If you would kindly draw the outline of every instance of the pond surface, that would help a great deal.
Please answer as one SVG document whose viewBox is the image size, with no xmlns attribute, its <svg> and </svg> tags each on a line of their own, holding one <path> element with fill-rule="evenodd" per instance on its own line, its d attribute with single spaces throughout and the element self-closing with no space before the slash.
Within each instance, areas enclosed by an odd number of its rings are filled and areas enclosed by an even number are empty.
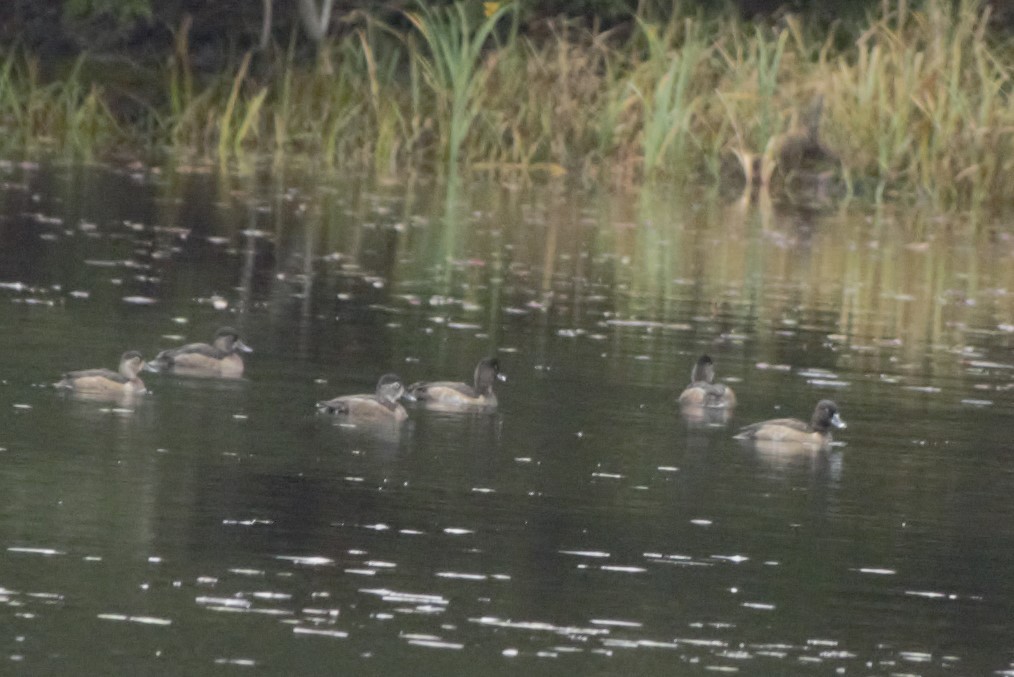
<svg viewBox="0 0 1014 677">
<path fill-rule="evenodd" d="M 841 207 L 827 212 L 783 212 L 661 189 L 634 194 L 548 182 L 537 184 L 391 182 L 277 171 L 226 178 L 193 166 L 155 171 L 3 163 L 0 170 L 0 654 L 4 674 L 712 674 L 1014 674 L 1014 463 L 1010 433 L 1014 402 L 1014 244 L 1011 221 Z M 412 409 L 409 422 L 396 432 L 344 428 L 313 412 L 315 400 L 373 389 L 379 375 L 468 380 L 478 359 L 496 355 L 508 376 L 495 414 L 450 414 Z M 66 397 L 50 387 L 65 370 L 110 366 L 129 348 L 145 354 L 210 337 L 219 326 L 234 325 L 254 350 L 239 381 L 143 374 L 151 393 L 125 402 Z M 835 399 L 849 425 L 826 451 L 759 450 L 731 438 L 740 425 L 781 415 L 806 418 L 820 398 Z M 682 417 L 675 400 L 703 351 L 740 399 L 728 421 Z"/>
</svg>

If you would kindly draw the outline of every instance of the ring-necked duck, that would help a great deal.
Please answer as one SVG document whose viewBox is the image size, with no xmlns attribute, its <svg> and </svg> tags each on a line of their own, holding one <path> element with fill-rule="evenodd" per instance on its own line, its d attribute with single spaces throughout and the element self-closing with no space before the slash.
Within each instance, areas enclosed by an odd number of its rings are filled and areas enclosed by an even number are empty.
<svg viewBox="0 0 1014 677">
<path fill-rule="evenodd" d="M 121 356 L 117 372 L 105 368 L 74 371 L 63 374 L 61 381 L 55 384 L 56 388 L 72 390 L 80 392 L 118 394 L 140 394 L 146 392 L 145 384 L 138 376 L 139 372 L 147 367 L 141 354 L 136 351 L 127 351 Z"/>
<path fill-rule="evenodd" d="M 385 374 L 378 382 L 375 394 L 361 394 L 341 396 L 327 401 L 318 402 L 316 406 L 319 411 L 353 423 L 388 422 L 404 422 L 408 416 L 404 407 L 397 401 L 401 398 L 414 399 L 407 393 L 399 377 L 394 374 Z"/>
<path fill-rule="evenodd" d="M 764 421 L 744 427 L 734 438 L 741 439 L 825 447 L 831 442 L 831 428 L 843 429 L 847 427 L 845 422 L 840 417 L 837 406 L 832 400 L 821 400 L 816 407 L 809 424 L 797 419 L 787 418 Z"/>
<path fill-rule="evenodd" d="M 148 365 L 155 371 L 171 371 L 182 374 L 233 377 L 243 376 L 244 364 L 239 352 L 254 352 L 240 338 L 237 331 L 229 327 L 223 327 L 216 332 L 212 344 L 202 343 L 191 343 L 178 348 L 161 351 Z"/>
<path fill-rule="evenodd" d="M 506 381 L 506 375 L 500 372 L 500 364 L 496 358 L 485 358 L 478 363 L 474 372 L 474 386 L 461 382 L 440 381 L 432 382 L 418 382 L 408 386 L 407 392 L 429 408 L 447 410 L 492 409 L 497 407 L 497 398 L 493 390 L 494 381 Z"/>
<path fill-rule="evenodd" d="M 681 405 L 714 408 L 730 408 L 736 405 L 736 397 L 732 389 L 725 385 L 713 383 L 714 377 L 714 363 L 708 355 L 702 355 L 697 361 L 692 369 L 690 385 L 680 394 L 679 401 Z"/>
</svg>

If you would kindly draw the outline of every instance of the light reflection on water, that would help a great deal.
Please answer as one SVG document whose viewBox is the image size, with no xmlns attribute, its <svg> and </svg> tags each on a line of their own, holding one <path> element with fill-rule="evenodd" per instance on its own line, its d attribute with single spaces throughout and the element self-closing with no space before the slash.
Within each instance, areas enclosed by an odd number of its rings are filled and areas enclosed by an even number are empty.
<svg viewBox="0 0 1014 677">
<path fill-rule="evenodd" d="M 984 674 L 1011 669 L 1014 541 L 1006 437 L 1014 381 L 1011 240 L 1003 224 L 935 223 L 926 216 L 856 209 L 839 214 L 758 215 L 702 197 L 608 195 L 547 186 L 515 192 L 477 183 L 448 206 L 438 185 L 316 185 L 300 177 L 124 176 L 113 172 L 7 167 L 0 235 L 1 348 L 0 613 L 9 632 L 0 658 L 32 671 L 213 673 L 225 665 L 294 675 L 344 667 L 360 672 L 676 672 Z M 222 324 L 236 325 L 256 350 L 241 381 L 144 376 L 152 394 L 124 403 L 62 397 L 47 387 L 65 370 L 107 363 L 128 348 L 144 352 L 207 337 Z M 511 379 L 498 387 L 499 411 L 460 415 L 414 409 L 406 426 L 383 431 L 343 428 L 313 412 L 313 402 L 339 394 L 371 391 L 380 373 L 395 371 L 406 380 L 467 378 L 480 356 L 497 354 Z M 836 399 L 850 425 L 828 451 L 788 454 L 731 440 L 735 427 L 762 418 L 807 415 L 824 396 Z M 726 416 L 682 419 L 674 401 L 701 352 L 715 356 L 720 380 L 734 384 L 741 404 Z"/>
</svg>

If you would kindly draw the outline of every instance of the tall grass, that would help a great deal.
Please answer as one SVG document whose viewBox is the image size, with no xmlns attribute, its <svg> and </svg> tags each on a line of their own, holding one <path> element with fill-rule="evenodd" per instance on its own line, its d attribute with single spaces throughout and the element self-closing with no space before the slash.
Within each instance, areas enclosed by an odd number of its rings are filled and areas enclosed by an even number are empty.
<svg viewBox="0 0 1014 677">
<path fill-rule="evenodd" d="M 441 138 L 446 139 L 445 153 L 451 174 L 456 173 L 462 145 L 479 111 L 482 89 L 488 74 L 482 67 L 480 59 L 485 41 L 501 16 L 512 9 L 512 5 L 502 5 L 480 22 L 473 31 L 467 4 L 459 2 L 449 7 L 432 8 L 423 4 L 418 12 L 407 12 L 406 16 L 422 37 L 428 49 L 428 53 L 414 48 L 414 42 L 409 41 L 412 54 L 433 94 L 437 108 Z"/>
<path fill-rule="evenodd" d="M 197 77 L 190 66 L 189 25 L 182 25 L 164 77 L 165 97 L 148 105 L 147 119 L 125 123 L 108 103 L 107 89 L 77 68 L 45 83 L 33 58 L 17 48 L 0 55 L 0 126 L 8 148 L 67 148 L 86 154 L 141 142 L 225 162 L 263 154 L 311 154 L 330 165 L 364 167 L 389 175 L 411 168 L 434 167 L 456 174 L 466 169 L 512 173 L 577 173 L 589 178 L 628 181 L 702 176 L 712 181 L 736 180 L 749 190 L 784 191 L 793 175 L 820 176 L 815 185 L 860 190 L 875 198 L 906 192 L 953 205 L 1014 199 L 1014 111 L 1014 36 L 989 32 L 989 13 L 980 0 L 885 2 L 859 28 L 835 25 L 827 32 L 790 13 L 773 22 L 752 25 L 737 18 L 691 14 L 678 2 L 667 17 L 638 14 L 628 26 L 604 31 L 557 18 L 526 34 L 518 29 L 518 14 L 511 5 L 487 3 L 496 11 L 481 17 L 479 3 L 461 3 L 405 12 L 407 26 L 387 24 L 363 11 L 348 15 L 342 37 L 323 47 L 320 60 L 305 64 L 296 57 L 295 35 L 285 49 L 255 57 L 240 54 L 218 75 Z M 815 154 L 824 161 L 818 167 L 804 162 Z"/>
</svg>

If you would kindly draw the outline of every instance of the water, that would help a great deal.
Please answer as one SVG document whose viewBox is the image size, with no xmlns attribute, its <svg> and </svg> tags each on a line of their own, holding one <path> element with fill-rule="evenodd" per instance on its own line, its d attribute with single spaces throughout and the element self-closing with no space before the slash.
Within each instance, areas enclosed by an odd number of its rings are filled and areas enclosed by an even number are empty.
<svg viewBox="0 0 1014 677">
<path fill-rule="evenodd" d="M 191 166 L 154 171 L 2 164 L 0 254 L 0 600 L 2 672 L 31 674 L 236 673 L 595 674 L 1014 674 L 1014 476 L 1010 464 L 1014 265 L 1009 221 L 936 220 L 930 215 L 852 208 L 825 214 L 767 212 L 703 195 L 625 194 L 554 185 L 391 183 L 277 172 L 225 179 Z M 478 358 L 496 353 L 509 376 L 492 416 L 415 411 L 399 434 L 342 429 L 312 412 L 315 400 L 372 389 L 379 375 L 468 380 Z M 48 387 L 67 369 L 111 366 L 127 348 L 145 353 L 209 337 L 223 324 L 236 326 L 255 349 L 243 380 L 188 379 L 144 374 L 151 395 L 122 403 L 66 398 Z M 808 417 L 817 399 L 833 397 L 850 425 L 826 452 L 782 453 L 754 449 L 731 439 L 738 425 L 780 415 Z M 682 418 L 674 402 L 697 356 L 706 350 L 741 401 L 729 421 L 706 424 Z"/>
</svg>

